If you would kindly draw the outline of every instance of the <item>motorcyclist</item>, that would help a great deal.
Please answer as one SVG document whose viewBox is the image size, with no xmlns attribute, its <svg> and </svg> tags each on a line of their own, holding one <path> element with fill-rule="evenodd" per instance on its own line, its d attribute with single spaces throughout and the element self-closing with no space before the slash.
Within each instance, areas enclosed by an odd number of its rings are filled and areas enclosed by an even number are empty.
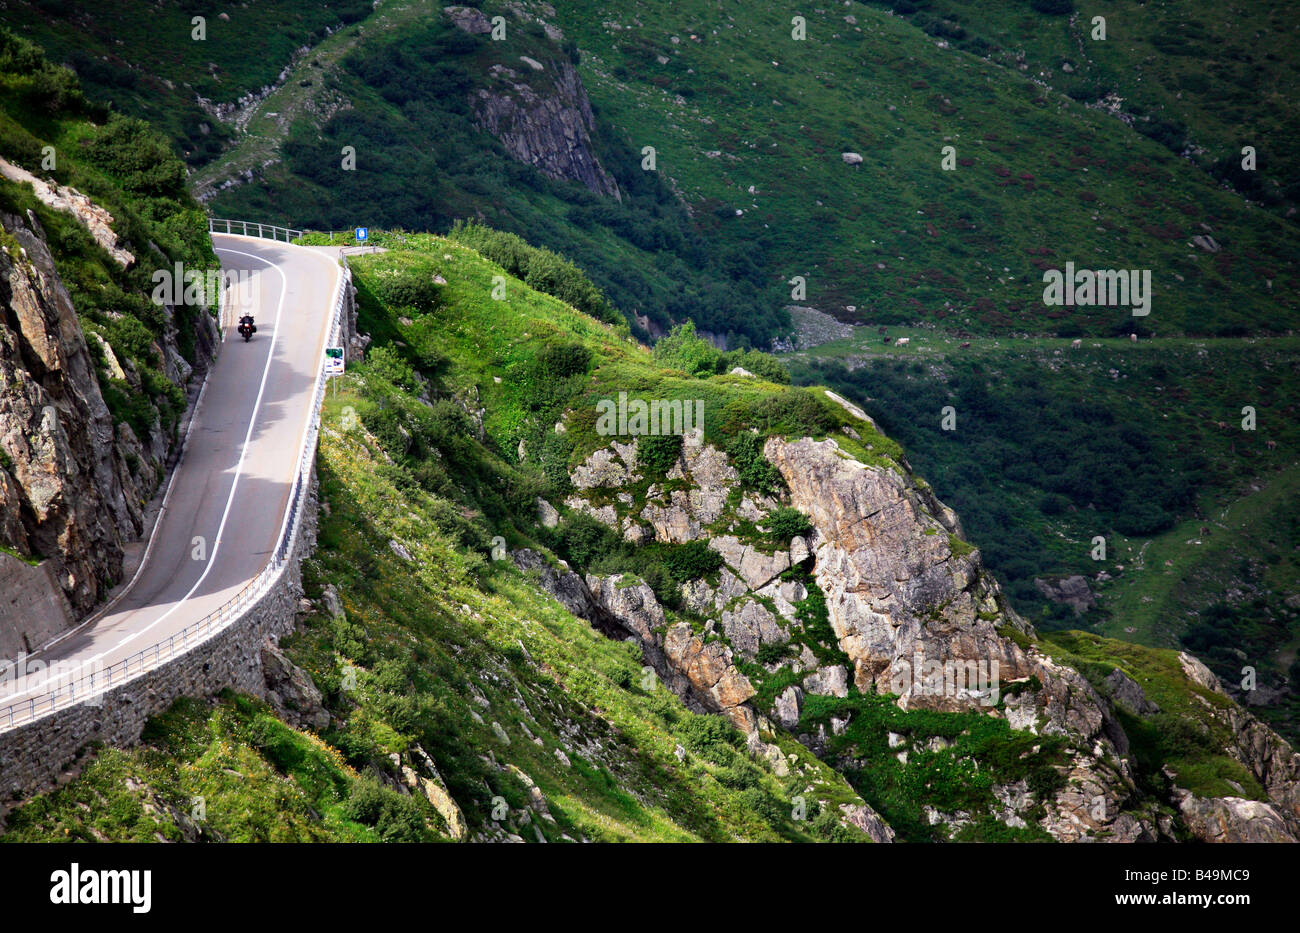
<svg viewBox="0 0 1300 933">
<path fill-rule="evenodd" d="M 256 327 L 252 314 L 245 314 L 240 318 L 237 330 L 244 338 L 246 342 L 251 338 L 252 333 L 256 333 Z"/>
</svg>

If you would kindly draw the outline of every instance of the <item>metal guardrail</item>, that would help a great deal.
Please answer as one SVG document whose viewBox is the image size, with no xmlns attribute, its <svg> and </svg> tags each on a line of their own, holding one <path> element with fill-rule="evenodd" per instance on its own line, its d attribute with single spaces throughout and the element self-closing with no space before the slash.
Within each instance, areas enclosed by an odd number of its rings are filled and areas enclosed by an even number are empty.
<svg viewBox="0 0 1300 933">
<path fill-rule="evenodd" d="M 287 228 L 272 224 L 225 219 L 209 218 L 209 233 L 235 234 L 280 240 L 282 233 L 284 242 L 289 242 L 302 236 L 304 231 Z"/>
<path fill-rule="evenodd" d="M 320 415 L 327 385 L 322 352 L 308 430 L 300 454 L 289 503 L 271 560 L 258 575 L 229 600 L 202 618 L 176 633 L 104 668 L 56 685 L 46 692 L 0 707 L 0 730 L 41 718 L 63 708 L 90 701 L 107 690 L 135 679 L 207 641 L 233 624 L 249 606 L 261 599 L 277 581 L 296 546 L 320 429 Z M 335 297 L 330 330 L 325 346 L 336 346 L 342 325 L 342 311 L 352 275 L 344 259 Z M 210 221 L 210 230 L 214 224 L 242 224 L 238 221 Z M 270 230 L 274 225 L 253 225 Z M 277 231 L 296 232 L 276 226 Z"/>
</svg>

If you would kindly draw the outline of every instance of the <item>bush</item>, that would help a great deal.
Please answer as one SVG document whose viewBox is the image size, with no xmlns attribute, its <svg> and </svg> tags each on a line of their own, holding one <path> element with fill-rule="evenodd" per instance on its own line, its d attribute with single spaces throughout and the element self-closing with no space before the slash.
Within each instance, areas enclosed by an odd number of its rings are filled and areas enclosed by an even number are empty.
<svg viewBox="0 0 1300 933">
<path fill-rule="evenodd" d="M 364 372 L 368 375 L 375 376 L 409 392 L 417 391 L 420 385 L 412 367 L 404 360 L 396 349 L 390 346 L 374 347 L 368 354 Z"/>
<path fill-rule="evenodd" d="M 738 472 L 741 482 L 746 486 L 764 494 L 774 494 L 782 488 L 783 481 L 779 472 L 766 458 L 763 449 L 766 439 L 764 435 L 746 431 L 734 436 L 727 446 L 727 451 Z"/>
<path fill-rule="evenodd" d="M 771 382 L 785 385 L 790 383 L 791 377 L 785 366 L 773 355 L 752 349 L 731 351 L 721 355 L 718 365 L 718 372 L 727 373 L 738 366 L 759 377 Z"/>
<path fill-rule="evenodd" d="M 345 817 L 355 822 L 374 827 L 384 842 L 417 842 L 426 841 L 429 835 L 426 828 L 425 820 L 414 800 L 382 786 L 374 778 L 364 778 L 356 783 L 343 807 Z"/>
<path fill-rule="evenodd" d="M 118 180 L 126 191 L 143 196 L 184 202 L 189 200 L 186 188 L 186 172 L 183 163 L 175 157 L 165 143 L 146 122 L 114 114 L 89 142 L 84 151 L 89 161 Z"/>
<path fill-rule="evenodd" d="M 568 460 L 573 448 L 572 442 L 567 435 L 548 431 L 544 436 L 541 447 L 540 461 L 550 495 L 562 497 L 573 487 L 568 470 Z"/>
<path fill-rule="evenodd" d="M 474 222 L 466 223 L 458 219 L 447 234 L 449 238 L 475 250 L 530 286 L 569 304 L 581 311 L 608 323 L 623 323 L 623 316 L 612 307 L 597 287 L 576 265 L 557 253 L 533 246 L 517 235 L 498 231 Z"/>
<path fill-rule="evenodd" d="M 715 373 L 723 355 L 707 341 L 697 336 L 694 321 L 673 327 L 671 332 L 656 343 L 653 349 L 653 358 L 663 366 L 681 370 L 691 375 L 700 376 Z"/>
<path fill-rule="evenodd" d="M 537 362 L 539 372 L 545 376 L 561 379 L 588 372 L 592 358 L 590 350 L 579 344 L 553 344 L 545 347 L 538 355 Z"/>
<path fill-rule="evenodd" d="M 637 460 L 649 476 L 660 476 L 670 470 L 680 455 L 684 439 L 679 435 L 667 434 L 669 435 L 650 435 L 642 436 L 637 439 Z"/>
<path fill-rule="evenodd" d="M 621 539 L 608 527 L 586 513 L 576 512 L 566 517 L 558 529 L 558 549 L 563 557 L 576 568 L 586 568 L 607 553 L 618 550 Z"/>
<path fill-rule="evenodd" d="M 723 559 L 718 552 L 708 547 L 704 540 L 696 540 L 666 548 L 664 552 L 663 563 L 674 580 L 681 583 L 712 573 L 722 567 Z"/>
<path fill-rule="evenodd" d="M 434 280 L 432 273 L 412 270 L 385 271 L 376 277 L 376 288 L 385 305 L 394 310 L 410 310 L 420 313 L 429 313 L 437 309 L 441 303 L 440 287 Z"/>
<path fill-rule="evenodd" d="M 778 394 L 765 396 L 752 407 L 751 414 L 758 429 L 770 435 L 821 435 L 830 432 L 835 427 L 835 419 L 824 403 L 810 392 L 803 389 L 792 389 Z"/>
<path fill-rule="evenodd" d="M 781 507 L 770 513 L 767 522 L 771 539 L 778 542 L 786 543 L 796 536 L 804 536 L 812 532 L 812 525 L 808 517 L 796 509 L 789 507 Z"/>
<path fill-rule="evenodd" d="M 692 715 L 681 724 L 676 734 L 687 749 L 716 764 L 727 764 L 734 758 L 736 749 L 740 743 L 739 733 L 731 723 L 717 716 L 707 715 Z"/>
<path fill-rule="evenodd" d="M 765 642 L 761 644 L 756 654 L 756 663 L 766 665 L 779 663 L 786 657 L 788 648 L 786 643 Z"/>
</svg>

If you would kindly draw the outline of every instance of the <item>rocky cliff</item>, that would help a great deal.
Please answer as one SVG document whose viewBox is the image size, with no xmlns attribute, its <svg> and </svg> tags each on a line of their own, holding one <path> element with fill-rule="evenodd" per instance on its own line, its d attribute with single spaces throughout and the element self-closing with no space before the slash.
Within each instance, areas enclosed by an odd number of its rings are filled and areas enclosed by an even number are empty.
<svg viewBox="0 0 1300 933">
<path fill-rule="evenodd" d="M 573 63 L 561 54 L 558 44 L 564 36 L 556 26 L 544 25 L 549 53 L 542 59 L 523 54 L 509 64 L 498 62 L 489 67 L 486 86 L 476 88 L 470 95 L 470 106 L 478 125 L 498 138 L 511 156 L 554 179 L 577 181 L 593 192 L 621 200 L 620 190 L 595 153 L 591 137 L 595 121 L 586 91 Z M 479 10 L 468 7 L 446 7 L 445 12 L 458 28 L 475 36 L 492 32 L 491 21 Z M 515 16 L 531 19 L 519 9 Z M 521 28 L 518 18 L 509 28 Z"/>
<path fill-rule="evenodd" d="M 1040 759 L 1036 775 L 1024 780 L 1012 769 L 994 775 L 985 809 L 926 806 L 927 818 L 950 838 L 989 818 L 1017 830 L 1033 826 L 1057 841 L 1151 841 L 1188 836 L 1209 840 L 1296 839 L 1297 757 L 1281 739 L 1230 701 L 1215 709 L 1236 737 L 1233 751 L 1266 790 L 1268 800 L 1196 797 L 1173 783 L 1165 799 L 1154 799 L 1137 788 L 1130 744 L 1116 709 L 1138 717 L 1158 710 L 1117 667 L 1100 693 L 1080 672 L 1042 649 L 1031 626 L 1011 609 L 974 548 L 962 541 L 959 521 L 902 462 L 852 456 L 833 438 L 768 439 L 763 452 L 785 482 L 781 494 L 763 495 L 741 488 L 736 468 L 722 451 L 688 435 L 676 463 L 659 479 L 639 463 L 637 440 L 598 449 L 570 472 L 574 492 L 563 505 L 591 516 L 630 542 L 676 546 L 699 540 L 722 558 L 720 569 L 681 584 L 681 606 L 668 610 L 646 583 L 633 577 L 549 572 L 542 584 L 577 614 L 642 646 L 647 663 L 693 708 L 724 714 L 763 748 L 762 733 L 779 725 L 849 776 L 866 767 L 864 735 L 854 733 L 854 719 L 878 708 L 854 697 L 887 696 L 904 712 L 988 717 L 1006 724 L 1009 744 L 1017 734 L 1040 738 L 1020 757 Z M 948 754 L 952 740 L 889 729 L 889 754 L 903 764 L 919 755 Z M 785 507 L 806 515 L 811 530 L 777 545 L 767 530 L 775 509 Z M 827 630 L 815 625 L 817 604 L 823 604 Z M 1188 667 L 1186 688 L 1191 689 L 1197 671 Z M 863 416 L 863 433 L 875 427 Z"/>
<path fill-rule="evenodd" d="M 93 353 L 37 217 L 0 214 L 3 235 L 0 253 L 0 546 L 0 654 L 7 657 L 39 647 L 93 608 L 123 575 L 124 545 L 139 538 L 145 527 L 145 504 L 157 488 L 173 446 L 174 435 L 156 422 L 146 436 L 140 438 L 127 423 L 115 423 L 100 389 L 100 368 L 106 379 L 116 375 L 140 392 L 139 376 L 98 335 Z M 194 372 L 179 351 L 171 309 L 165 334 L 156 335 L 155 352 L 174 381 L 188 383 Z M 214 324 L 200 315 L 195 336 L 200 365 L 205 364 L 214 343 Z M 106 236 L 113 218 L 95 207 L 98 236 Z M 79 196 L 69 204 L 84 207 Z"/>
</svg>

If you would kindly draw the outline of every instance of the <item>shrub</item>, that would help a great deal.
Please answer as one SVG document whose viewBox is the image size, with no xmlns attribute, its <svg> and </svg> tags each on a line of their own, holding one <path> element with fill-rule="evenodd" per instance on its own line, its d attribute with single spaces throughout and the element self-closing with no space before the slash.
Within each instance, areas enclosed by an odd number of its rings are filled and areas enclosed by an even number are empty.
<svg viewBox="0 0 1300 933">
<path fill-rule="evenodd" d="M 781 393 L 765 396 L 752 406 L 751 414 L 759 430 L 771 434 L 822 435 L 834 429 L 835 421 L 825 404 L 810 392 L 803 389 L 792 389 Z"/>
<path fill-rule="evenodd" d="M 365 370 L 366 374 L 376 376 L 400 388 L 413 392 L 418 390 L 419 382 L 412 367 L 404 360 L 396 349 L 390 346 L 378 346 L 368 353 Z"/>
<path fill-rule="evenodd" d="M 778 470 L 767 459 L 762 450 L 767 437 L 756 433 L 746 431 L 737 435 L 728 443 L 727 450 L 743 484 L 764 494 L 773 494 L 780 490 L 783 481 Z"/>
<path fill-rule="evenodd" d="M 830 622 L 829 612 L 824 594 L 814 581 L 810 579 L 806 582 L 807 596 L 795 605 L 795 621 L 801 626 L 806 637 L 815 644 L 826 646 L 834 650 L 838 648 L 839 641 Z"/>
<path fill-rule="evenodd" d="M 355 784 L 349 797 L 342 808 L 345 817 L 355 822 L 374 827 L 384 842 L 424 842 L 428 836 L 424 818 L 414 800 L 382 786 L 374 778 L 364 778 Z"/>
<path fill-rule="evenodd" d="M 793 537 L 808 535 L 812 530 L 812 525 L 808 517 L 796 509 L 789 507 L 780 507 L 769 514 L 767 522 L 771 539 L 780 542 L 789 542 Z"/>
<path fill-rule="evenodd" d="M 556 496 L 563 496 L 573 487 L 568 470 L 568 460 L 574 446 L 566 434 L 557 434 L 552 431 L 546 433 L 541 446 L 540 461 L 549 492 Z"/>
<path fill-rule="evenodd" d="M 420 313 L 429 313 L 437 309 L 441 303 L 440 287 L 434 280 L 432 273 L 425 271 L 407 270 L 386 271 L 375 277 L 376 287 L 383 302 L 391 309 L 408 309 Z"/>
<path fill-rule="evenodd" d="M 116 178 L 129 193 L 187 202 L 185 166 L 172 153 L 165 143 L 146 122 L 114 114 L 89 142 L 84 151 L 89 161 Z"/>
<path fill-rule="evenodd" d="M 653 358 L 662 365 L 699 376 L 715 373 L 722 356 L 721 352 L 707 341 L 697 335 L 694 321 L 673 327 L 671 332 L 656 343 L 653 349 Z"/>
<path fill-rule="evenodd" d="M 576 265 L 557 253 L 533 246 L 517 235 L 498 231 L 474 222 L 466 223 L 457 219 L 448 234 L 449 238 L 475 250 L 530 286 L 569 304 L 581 311 L 608 323 L 623 323 L 623 316 L 612 307 L 597 287 Z"/>
<path fill-rule="evenodd" d="M 700 577 L 718 570 L 722 566 L 723 560 L 720 554 L 707 546 L 704 540 L 696 540 L 682 544 L 671 546 L 664 550 L 663 562 L 673 579 L 679 583 Z"/>
<path fill-rule="evenodd" d="M 575 567 L 586 568 L 606 553 L 617 550 L 621 540 L 612 530 L 593 517 L 583 512 L 575 512 L 568 516 L 559 527 L 558 548 L 563 557 Z"/>
<path fill-rule="evenodd" d="M 725 352 L 721 355 L 717 370 L 724 373 L 729 372 L 736 367 L 740 367 L 753 374 L 768 381 L 779 384 L 789 384 L 791 380 L 788 370 L 775 356 L 756 350 L 749 349 Z"/>
<path fill-rule="evenodd" d="M 679 458 L 684 439 L 679 435 L 667 434 L 669 435 L 646 435 L 637 439 L 637 460 L 639 465 L 643 467 L 648 475 L 658 476 L 666 473 Z"/>
<path fill-rule="evenodd" d="M 460 509 L 452 502 L 445 499 L 436 499 L 429 506 L 428 515 L 435 526 L 444 534 L 463 547 L 472 550 L 485 551 L 490 548 L 490 537 L 486 530 L 461 513 Z"/>
<path fill-rule="evenodd" d="M 683 722 L 677 731 L 678 736 L 687 749 L 716 764 L 726 764 L 732 759 L 740 741 L 739 733 L 732 724 L 718 716 L 706 715 L 692 715 Z"/>
<path fill-rule="evenodd" d="M 590 350 L 579 344 L 553 344 L 545 347 L 538 355 L 537 364 L 539 372 L 545 376 L 561 379 L 587 372 L 590 366 L 592 358 Z"/>
</svg>

